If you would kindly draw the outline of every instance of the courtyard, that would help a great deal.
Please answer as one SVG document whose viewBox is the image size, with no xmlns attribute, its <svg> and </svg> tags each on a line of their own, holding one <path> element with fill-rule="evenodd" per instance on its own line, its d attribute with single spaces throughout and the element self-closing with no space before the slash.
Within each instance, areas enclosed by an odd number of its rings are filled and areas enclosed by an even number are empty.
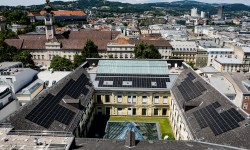
<svg viewBox="0 0 250 150">
<path fill-rule="evenodd" d="M 174 137 L 171 126 L 169 122 L 168 118 L 164 117 L 145 117 L 119 116 L 95 116 L 95 118 L 91 126 L 90 133 L 89 131 L 88 137 L 95 138 L 103 138 L 104 134 L 105 136 L 105 131 L 106 125 L 108 121 L 115 121 L 134 122 L 158 122 L 160 129 L 161 134 L 161 138 L 164 139 L 164 136 L 168 135 L 169 136 L 168 140 L 174 140 Z"/>
</svg>

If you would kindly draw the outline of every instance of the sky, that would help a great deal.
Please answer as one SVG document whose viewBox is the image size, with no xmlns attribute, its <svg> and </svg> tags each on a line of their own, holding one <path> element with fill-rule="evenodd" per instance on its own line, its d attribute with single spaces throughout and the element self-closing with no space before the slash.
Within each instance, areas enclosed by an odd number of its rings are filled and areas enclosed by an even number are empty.
<svg viewBox="0 0 250 150">
<path fill-rule="evenodd" d="M 45 0 L 0 0 L 0 5 L 7 5 L 11 6 L 24 5 L 24 6 L 37 4 L 41 4 L 45 3 Z M 217 3 L 242 3 L 248 5 L 250 5 L 250 0 L 197 0 L 202 2 Z M 176 1 L 174 0 L 108 0 L 111 1 L 117 1 L 131 3 L 140 3 L 157 2 L 167 2 Z M 71 0 L 61 0 L 64 1 L 73 1 Z M 50 0 L 53 1 L 57 1 L 55 0 Z"/>
</svg>

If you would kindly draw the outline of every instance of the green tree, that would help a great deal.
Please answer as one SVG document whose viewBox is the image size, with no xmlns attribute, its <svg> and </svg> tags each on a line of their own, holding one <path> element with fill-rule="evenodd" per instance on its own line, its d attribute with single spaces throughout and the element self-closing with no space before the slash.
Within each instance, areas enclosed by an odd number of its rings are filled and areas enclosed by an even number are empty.
<svg viewBox="0 0 250 150">
<path fill-rule="evenodd" d="M 12 46 L 7 45 L 7 44 L 2 41 L 0 41 L 0 62 L 7 61 L 13 61 L 13 59 L 14 55 L 18 52 L 17 48 L 16 48 Z"/>
<path fill-rule="evenodd" d="M 14 55 L 13 60 L 14 61 L 19 61 L 23 63 L 26 67 L 34 67 L 35 65 L 33 59 L 32 61 L 32 56 L 28 50 L 24 50 L 24 51 L 18 53 Z"/>
<path fill-rule="evenodd" d="M 191 61 L 187 63 L 190 67 L 194 68 L 194 66 L 195 64 Z"/>
<path fill-rule="evenodd" d="M 58 56 L 54 56 L 52 60 L 51 61 L 50 68 L 52 68 L 56 70 L 62 70 L 66 69 L 67 70 L 71 70 L 73 67 L 73 63 L 68 59 Z"/>
<path fill-rule="evenodd" d="M 98 46 L 95 45 L 93 41 L 89 40 L 88 39 L 85 45 L 85 46 L 81 52 L 81 55 L 78 55 L 78 54 L 74 56 L 74 64 L 73 64 L 75 68 L 82 64 L 86 61 L 86 58 L 98 58 L 100 57 L 98 53 Z"/>
<path fill-rule="evenodd" d="M 94 44 L 94 42 L 90 40 L 87 40 L 86 44 L 85 45 L 85 46 L 82 51 L 82 55 L 85 61 L 86 58 L 98 58 L 100 57 L 98 53 L 98 46 Z"/>
<path fill-rule="evenodd" d="M 29 25 L 30 24 L 30 20 L 27 15 L 23 15 L 20 19 L 19 23 L 23 25 Z"/>
<path fill-rule="evenodd" d="M 81 64 L 85 62 L 85 59 L 81 56 L 83 55 L 79 55 L 77 53 L 74 57 L 74 67 L 76 68 L 81 65 Z"/>
<path fill-rule="evenodd" d="M 135 54 L 135 58 L 151 59 L 161 59 L 161 55 L 157 49 L 154 45 L 148 45 L 142 42 L 140 43 L 139 44 L 135 46 L 134 52 Z"/>
</svg>

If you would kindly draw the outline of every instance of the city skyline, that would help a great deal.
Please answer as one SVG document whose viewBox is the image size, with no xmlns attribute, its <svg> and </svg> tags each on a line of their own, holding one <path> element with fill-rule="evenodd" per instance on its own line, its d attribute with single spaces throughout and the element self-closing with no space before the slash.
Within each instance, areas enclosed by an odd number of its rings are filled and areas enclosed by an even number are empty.
<svg viewBox="0 0 250 150">
<path fill-rule="evenodd" d="M 1 4 L 0 5 L 7 5 L 12 6 L 25 5 L 23 6 L 34 5 L 41 4 L 45 3 L 45 0 L 36 0 L 35 2 L 33 1 L 19 0 L 18 2 L 16 1 L 14 2 L 13 0 L 9 1 L 11 0 L 1 0 Z M 111 1 L 117 1 L 127 3 L 134 3 L 132 4 L 139 3 L 147 3 L 151 2 L 149 3 L 156 2 L 169 2 L 178 1 L 176 0 L 108 0 Z M 240 3 L 248 5 L 250 5 L 250 1 L 242 0 L 222 0 L 219 2 L 216 0 L 212 0 L 208 1 L 204 0 L 197 0 L 197 1 L 209 3 Z M 60 0 L 63 1 L 74 1 L 72 0 Z M 51 0 L 52 2 L 57 0 Z"/>
</svg>

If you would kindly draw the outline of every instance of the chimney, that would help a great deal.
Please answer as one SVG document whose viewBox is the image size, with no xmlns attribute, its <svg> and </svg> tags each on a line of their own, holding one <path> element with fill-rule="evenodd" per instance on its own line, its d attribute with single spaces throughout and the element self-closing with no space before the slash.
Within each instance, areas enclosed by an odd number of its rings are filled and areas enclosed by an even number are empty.
<svg viewBox="0 0 250 150">
<path fill-rule="evenodd" d="M 135 133 L 133 131 L 129 130 L 126 135 L 126 140 L 125 138 L 126 142 L 125 140 L 125 146 L 129 148 L 135 147 Z"/>
</svg>

